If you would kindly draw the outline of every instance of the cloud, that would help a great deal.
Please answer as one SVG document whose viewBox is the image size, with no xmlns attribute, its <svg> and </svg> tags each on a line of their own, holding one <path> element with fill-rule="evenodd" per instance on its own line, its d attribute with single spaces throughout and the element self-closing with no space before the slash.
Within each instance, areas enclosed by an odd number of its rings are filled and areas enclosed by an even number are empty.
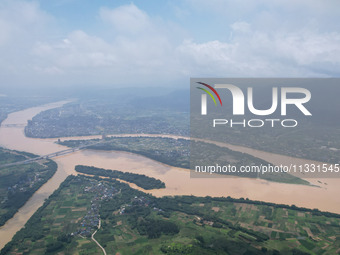
<svg viewBox="0 0 340 255">
<path fill-rule="evenodd" d="M 246 22 L 242 21 L 244 22 L 236 22 L 232 24 L 231 24 L 230 28 L 231 27 L 233 31 L 237 31 L 245 33 L 248 32 L 250 32 L 250 24 Z"/>
<path fill-rule="evenodd" d="M 21 37 L 27 39 L 31 42 L 41 37 L 47 29 L 47 25 L 52 25 L 51 21 L 54 19 L 49 15 L 40 9 L 39 5 L 35 2 L 16 1 L 16 0 L 11 1 L 5 0 L 0 3 L 0 24 L 1 28 L 0 33 L 0 38 L 7 38 L 6 43 L 9 44 L 18 41 Z"/>
<path fill-rule="evenodd" d="M 176 31 L 176 27 L 163 25 L 160 27 L 156 20 L 152 18 L 132 4 L 113 9 L 101 8 L 99 12 L 103 21 L 113 26 L 116 32 L 114 38 L 111 40 L 98 36 L 91 35 L 81 30 L 73 31 L 64 38 L 55 43 L 43 42 L 37 42 L 32 51 L 33 57 L 39 60 L 40 65 L 35 67 L 35 70 L 45 70 L 44 66 L 48 67 L 46 74 L 50 73 L 73 77 L 82 74 L 80 76 L 71 80 L 77 79 L 81 83 L 87 82 L 94 83 L 96 82 L 104 84 L 151 84 L 159 84 L 162 79 L 170 79 L 179 74 L 176 74 L 173 56 L 175 46 L 171 44 L 173 34 L 168 30 Z M 58 72 L 50 72 L 50 70 L 58 70 Z"/>
<path fill-rule="evenodd" d="M 0 61 L 0 74 L 7 77 L 32 73 L 31 66 L 32 61 L 30 52 L 38 40 L 45 40 L 49 35 L 49 29 L 53 29 L 53 18 L 45 12 L 40 9 L 39 5 L 35 2 L 15 1 L 4 0 L 0 2 L 0 52 L 1 56 Z M 9 80 L 3 82 L 10 82 Z"/>
<path fill-rule="evenodd" d="M 243 3 L 228 1 L 212 0 L 214 4 L 198 0 L 194 6 L 189 0 L 180 16 L 177 8 L 172 8 L 174 17 L 163 18 L 152 15 L 132 3 L 114 8 L 100 7 L 97 11 L 99 20 L 94 29 L 62 29 L 58 18 L 46 13 L 37 2 L 9 0 L 0 2 L 0 73 L 6 74 L 6 83 L 13 83 L 33 81 L 39 84 L 58 84 L 71 85 L 75 84 L 118 85 L 159 85 L 176 81 L 188 82 L 189 77 L 199 76 L 232 77 L 276 77 L 340 76 L 340 32 L 336 25 L 330 23 L 338 12 L 333 5 L 328 7 L 313 1 L 302 11 L 303 4 L 289 4 L 284 1 L 275 2 L 262 0 L 258 3 L 248 0 Z M 211 29 L 210 39 L 195 36 L 196 27 L 186 24 L 188 12 L 191 19 L 203 20 L 206 26 L 199 29 L 199 35 L 205 35 Z M 301 10 L 302 25 L 298 20 L 295 13 Z M 324 17 L 320 10 L 324 11 L 330 16 Z M 319 23 L 315 25 L 315 18 L 319 18 Z M 175 23 L 177 18 L 184 23 Z M 205 12 L 204 20 L 200 15 Z"/>
<path fill-rule="evenodd" d="M 128 5 L 124 5 L 114 9 L 111 9 L 104 7 L 100 9 L 99 14 L 102 20 L 111 24 L 119 31 L 123 33 L 137 33 L 144 32 L 152 26 L 149 16 L 144 12 L 133 4 Z"/>
<path fill-rule="evenodd" d="M 324 34 L 305 32 L 307 33 L 282 33 L 279 31 L 271 33 L 253 30 L 247 22 L 238 22 L 231 25 L 233 32 L 233 36 L 230 42 L 211 41 L 202 43 L 196 43 L 192 41 L 186 41 L 177 48 L 179 56 L 187 59 L 186 64 L 187 73 L 193 73 L 197 76 L 217 76 L 221 77 L 228 76 L 255 77 L 299 77 L 339 75 L 340 61 L 340 33 L 322 33 Z"/>
</svg>

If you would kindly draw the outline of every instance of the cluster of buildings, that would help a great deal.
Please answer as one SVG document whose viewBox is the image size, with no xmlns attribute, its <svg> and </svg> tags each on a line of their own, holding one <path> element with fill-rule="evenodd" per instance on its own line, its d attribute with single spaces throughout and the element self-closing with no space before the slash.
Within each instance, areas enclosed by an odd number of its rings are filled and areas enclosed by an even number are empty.
<svg viewBox="0 0 340 255">
<path fill-rule="evenodd" d="M 91 181 L 91 185 L 84 187 L 84 193 L 90 193 L 94 195 L 91 201 L 91 205 L 86 214 L 80 222 L 80 226 L 76 233 L 72 234 L 78 234 L 84 237 L 90 237 L 97 227 L 98 227 L 100 219 L 100 215 L 99 213 L 101 202 L 112 199 L 114 195 L 115 195 L 121 191 L 113 187 L 106 183 L 102 182 L 95 181 Z"/>
<path fill-rule="evenodd" d="M 62 137 L 65 136 L 90 135 L 98 134 L 100 132 L 97 128 L 99 120 L 97 116 L 92 115 L 81 112 L 77 107 L 65 107 L 61 109 L 52 109 L 41 113 L 37 115 L 31 120 L 29 120 L 27 125 L 25 128 L 25 135 L 29 137 L 40 138 Z"/>
<path fill-rule="evenodd" d="M 58 109 L 52 109 L 39 114 L 29 121 L 25 129 L 26 136 L 31 137 L 42 138 L 59 137 L 85 135 L 95 135 L 103 133 L 113 134 L 126 133 L 146 133 L 161 134 L 159 133 L 175 134 L 185 136 L 189 136 L 189 126 L 182 125 L 178 126 L 173 124 L 167 118 L 163 118 L 157 115 L 148 117 L 142 116 L 135 116 L 136 113 L 127 111 L 120 112 L 114 111 L 117 109 L 102 106 L 90 105 L 85 106 L 81 104 L 70 104 Z M 131 115 L 135 118 L 125 118 Z"/>
</svg>

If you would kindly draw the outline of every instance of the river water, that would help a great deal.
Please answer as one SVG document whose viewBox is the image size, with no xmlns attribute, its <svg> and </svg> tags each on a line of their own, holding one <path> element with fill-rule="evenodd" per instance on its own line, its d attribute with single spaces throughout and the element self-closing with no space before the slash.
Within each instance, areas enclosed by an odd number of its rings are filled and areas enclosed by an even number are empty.
<svg viewBox="0 0 340 255">
<path fill-rule="evenodd" d="M 75 174 L 74 166 L 79 164 L 143 174 L 162 180 L 166 185 L 165 189 L 147 191 L 155 196 L 176 195 L 217 196 L 230 196 L 236 198 L 242 197 L 251 199 L 299 206 L 340 213 L 340 179 L 307 179 L 312 183 L 319 185 L 319 187 L 311 186 L 286 184 L 269 182 L 265 180 L 233 177 L 223 178 L 190 178 L 190 170 L 172 167 L 138 155 L 130 153 L 113 151 L 83 150 L 54 158 L 58 165 L 58 169 L 55 175 L 33 195 L 31 199 L 0 229 L 0 249 L 10 240 L 16 232 L 22 228 L 27 221 L 53 191 L 58 188 L 68 175 Z M 66 101 L 31 108 L 10 114 L 0 128 L 0 146 L 11 149 L 33 153 L 39 155 L 43 155 L 67 149 L 66 147 L 55 143 L 56 139 L 38 139 L 25 137 L 23 125 L 41 111 L 62 106 Z M 285 162 L 300 164 L 302 159 L 294 158 L 227 144 L 218 144 L 234 150 L 241 151 L 263 159 L 274 164 Z M 88 137 L 69 137 L 64 139 L 86 139 L 95 138 L 100 136 L 92 136 Z M 7 124 L 21 124 L 17 127 L 6 127 Z M 118 135 L 122 136 L 142 136 L 140 135 Z M 180 138 L 177 136 L 165 136 L 167 137 Z M 304 163 L 313 161 L 303 160 Z"/>
</svg>

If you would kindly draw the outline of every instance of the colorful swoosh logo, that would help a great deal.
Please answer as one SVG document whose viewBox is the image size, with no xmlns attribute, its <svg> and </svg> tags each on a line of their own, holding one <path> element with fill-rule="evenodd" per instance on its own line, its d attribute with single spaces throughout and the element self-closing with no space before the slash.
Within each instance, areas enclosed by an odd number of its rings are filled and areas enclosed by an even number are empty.
<svg viewBox="0 0 340 255">
<path fill-rule="evenodd" d="M 216 90 L 211 86 L 205 83 L 201 82 L 197 82 L 197 83 L 202 85 L 210 89 L 217 97 L 219 101 L 221 106 L 222 106 L 222 102 L 220 97 Z M 206 89 L 199 87 L 195 87 L 198 89 L 202 90 L 208 94 L 213 100 L 215 104 L 216 105 L 217 105 L 216 101 L 214 97 L 210 91 Z"/>
</svg>

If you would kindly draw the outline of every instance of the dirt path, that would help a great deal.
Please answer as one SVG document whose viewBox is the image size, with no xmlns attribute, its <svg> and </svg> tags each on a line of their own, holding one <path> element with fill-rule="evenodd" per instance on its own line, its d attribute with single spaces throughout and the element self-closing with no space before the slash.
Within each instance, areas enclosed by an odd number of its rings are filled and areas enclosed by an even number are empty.
<svg viewBox="0 0 340 255">
<path fill-rule="evenodd" d="M 104 255 L 108 255 L 107 254 L 105 250 L 94 237 L 94 236 L 101 227 L 101 219 L 99 219 L 99 221 L 98 230 L 97 230 L 92 234 L 91 238 L 102 250 L 104 254 Z"/>
</svg>

